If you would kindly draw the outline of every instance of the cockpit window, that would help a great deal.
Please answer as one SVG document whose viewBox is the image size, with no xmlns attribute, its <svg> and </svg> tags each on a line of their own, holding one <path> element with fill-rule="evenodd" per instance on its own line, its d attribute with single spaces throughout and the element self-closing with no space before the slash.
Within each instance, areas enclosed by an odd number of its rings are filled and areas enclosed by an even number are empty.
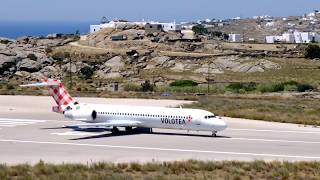
<svg viewBox="0 0 320 180">
<path fill-rule="evenodd" d="M 73 109 L 69 106 L 65 109 L 67 110 L 71 110 Z"/>
<path fill-rule="evenodd" d="M 205 116 L 205 119 L 211 119 L 217 117 L 214 115 L 208 115 L 210 116 Z"/>
</svg>

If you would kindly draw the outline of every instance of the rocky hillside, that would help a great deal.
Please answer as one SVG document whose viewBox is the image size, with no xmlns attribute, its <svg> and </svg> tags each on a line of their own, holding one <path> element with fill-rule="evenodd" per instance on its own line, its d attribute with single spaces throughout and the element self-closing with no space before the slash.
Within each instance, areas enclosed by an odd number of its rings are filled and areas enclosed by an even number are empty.
<svg viewBox="0 0 320 180">
<path fill-rule="evenodd" d="M 7 80 L 12 78 L 35 79 L 39 79 L 44 77 L 44 74 L 51 74 L 56 71 L 55 67 L 56 62 L 53 58 L 48 55 L 53 47 L 62 46 L 74 40 L 72 39 L 46 39 L 31 37 L 22 37 L 14 41 L 1 41 L 0 46 L 0 80 L 2 81 Z"/>
<path fill-rule="evenodd" d="M 46 77 L 63 79 L 69 76 L 70 70 L 75 78 L 85 80 L 90 79 L 95 82 L 95 87 L 98 88 L 112 82 L 119 82 L 123 84 L 131 82 L 140 84 L 146 80 L 151 80 L 158 85 L 162 85 L 178 79 L 189 79 L 201 83 L 207 82 L 208 73 L 211 76 L 227 73 L 261 73 L 271 70 L 277 70 L 281 69 L 281 65 L 263 56 L 254 57 L 238 53 L 232 55 L 223 51 L 218 49 L 215 44 L 205 45 L 204 43 L 184 42 L 185 43 L 178 42 L 174 43 L 166 42 L 153 42 L 150 38 L 169 35 L 155 34 L 145 39 L 135 39 L 136 35 L 145 33 L 140 29 L 130 29 L 121 31 L 117 30 L 106 30 L 89 36 L 86 41 L 80 41 L 80 45 L 66 45 L 74 39 L 43 39 L 31 37 L 23 37 L 16 40 L 0 44 L 0 75 L 1 81 L 19 80 L 20 81 L 37 81 Z M 127 35 L 129 40 L 113 42 L 108 38 L 114 33 Z M 213 53 L 223 52 L 226 54 L 214 55 Z M 189 47 L 197 47 L 192 49 Z"/>
</svg>

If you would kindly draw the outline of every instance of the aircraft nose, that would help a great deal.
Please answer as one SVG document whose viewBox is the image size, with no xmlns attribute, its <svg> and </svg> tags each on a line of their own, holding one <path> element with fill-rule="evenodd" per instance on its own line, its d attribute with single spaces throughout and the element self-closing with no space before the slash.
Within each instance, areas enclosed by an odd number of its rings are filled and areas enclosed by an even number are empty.
<svg viewBox="0 0 320 180">
<path fill-rule="evenodd" d="M 215 129 L 216 127 L 218 131 L 221 131 L 227 128 L 227 123 L 226 122 L 222 120 L 217 118 L 214 122 Z"/>
</svg>

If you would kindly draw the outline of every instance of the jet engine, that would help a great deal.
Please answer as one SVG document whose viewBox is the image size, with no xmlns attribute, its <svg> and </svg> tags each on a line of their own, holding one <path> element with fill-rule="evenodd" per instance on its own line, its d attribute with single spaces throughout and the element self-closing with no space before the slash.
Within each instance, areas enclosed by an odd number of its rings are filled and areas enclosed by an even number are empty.
<svg viewBox="0 0 320 180">
<path fill-rule="evenodd" d="M 97 112 L 91 108 L 87 106 L 83 106 L 79 105 L 71 109 L 67 110 L 64 112 L 64 116 L 69 119 L 80 121 L 92 121 L 96 119 L 97 117 Z"/>
</svg>

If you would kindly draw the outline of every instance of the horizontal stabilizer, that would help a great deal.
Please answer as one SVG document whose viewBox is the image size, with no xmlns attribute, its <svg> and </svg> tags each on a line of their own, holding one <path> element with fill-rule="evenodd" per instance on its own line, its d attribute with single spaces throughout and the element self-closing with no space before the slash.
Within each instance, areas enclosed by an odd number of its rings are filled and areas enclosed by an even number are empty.
<svg viewBox="0 0 320 180">
<path fill-rule="evenodd" d="M 21 87 L 40 87 L 55 86 L 59 86 L 59 83 L 57 82 L 40 82 L 42 83 L 37 83 L 22 85 L 19 86 Z"/>
</svg>

